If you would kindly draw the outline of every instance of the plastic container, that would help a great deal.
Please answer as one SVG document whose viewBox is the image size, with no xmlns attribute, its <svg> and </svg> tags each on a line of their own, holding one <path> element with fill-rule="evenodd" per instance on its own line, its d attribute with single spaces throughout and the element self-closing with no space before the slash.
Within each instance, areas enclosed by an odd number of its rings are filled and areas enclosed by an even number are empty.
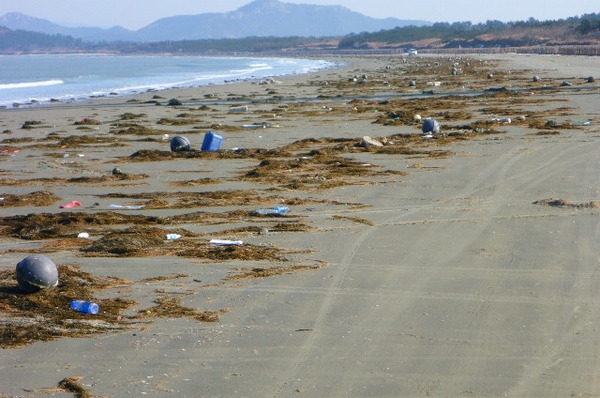
<svg viewBox="0 0 600 398">
<path fill-rule="evenodd" d="M 261 214 L 268 214 L 266 215 L 273 214 L 283 214 L 288 212 L 289 208 L 285 206 L 276 206 L 275 208 L 271 209 L 258 209 L 257 208 L 256 213 Z"/>
<path fill-rule="evenodd" d="M 99 308 L 98 304 L 92 302 L 88 302 L 83 300 L 75 300 L 71 302 L 70 307 L 74 310 L 85 313 L 90 314 L 96 314 L 99 312 Z"/>
<path fill-rule="evenodd" d="M 212 131 L 206 133 L 201 148 L 202 151 L 216 151 L 220 149 L 223 141 L 223 137 Z"/>
</svg>

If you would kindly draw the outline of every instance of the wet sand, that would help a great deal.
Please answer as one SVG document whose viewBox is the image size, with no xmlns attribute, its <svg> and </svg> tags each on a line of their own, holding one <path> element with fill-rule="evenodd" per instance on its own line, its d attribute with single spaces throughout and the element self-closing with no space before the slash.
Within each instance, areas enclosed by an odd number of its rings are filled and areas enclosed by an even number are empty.
<svg viewBox="0 0 600 398">
<path fill-rule="evenodd" d="M 346 64 L 338 69 L 268 81 L 143 93 L 131 98 L 110 98 L 0 111 L 0 209 L 0 326 L 3 364 L 0 368 L 0 396 L 71 396 L 77 390 L 90 396 L 117 397 L 129 395 L 224 397 L 326 396 L 551 397 L 600 395 L 598 334 L 600 279 L 598 256 L 600 193 L 598 85 L 587 77 L 600 78 L 600 66 L 594 57 L 506 55 L 333 58 Z M 31 252 L 51 256 L 62 272 L 58 288 L 25 297 L 16 287 L 14 266 Z M 76 294 L 100 303 L 101 313 L 96 317 L 70 312 L 65 306 Z M 205 133 L 212 129 L 225 138 L 219 152 L 199 151 Z M 442 133 L 424 138 L 416 114 L 440 121 Z M 189 138 L 193 151 L 171 153 L 168 140 L 177 135 Z M 291 210 L 283 215 L 260 215 L 255 210 L 286 206 Z M 211 238 L 245 242 L 240 246 L 214 246 Z M 364 135 L 377 139 L 382 146 L 363 146 Z M 182 106 L 166 106 L 173 97 L 183 102 Z M 169 233 L 181 235 L 181 239 L 167 240 Z M 81 206 L 60 208 L 76 200 Z"/>
</svg>

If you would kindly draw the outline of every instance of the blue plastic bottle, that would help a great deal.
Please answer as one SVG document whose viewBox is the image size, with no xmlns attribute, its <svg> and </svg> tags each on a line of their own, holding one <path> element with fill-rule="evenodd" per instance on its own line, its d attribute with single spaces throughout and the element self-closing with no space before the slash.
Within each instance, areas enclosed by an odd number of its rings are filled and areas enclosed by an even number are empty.
<svg viewBox="0 0 600 398">
<path fill-rule="evenodd" d="M 98 304 L 92 302 L 88 302 L 83 300 L 75 300 L 71 302 L 70 307 L 74 310 L 85 313 L 92 314 L 96 314 L 99 312 L 99 308 Z"/>
<path fill-rule="evenodd" d="M 273 214 L 283 214 L 288 212 L 289 208 L 285 206 L 276 206 L 275 208 L 271 209 L 257 209 L 256 212 L 260 214 L 264 214 L 268 215 Z"/>
</svg>

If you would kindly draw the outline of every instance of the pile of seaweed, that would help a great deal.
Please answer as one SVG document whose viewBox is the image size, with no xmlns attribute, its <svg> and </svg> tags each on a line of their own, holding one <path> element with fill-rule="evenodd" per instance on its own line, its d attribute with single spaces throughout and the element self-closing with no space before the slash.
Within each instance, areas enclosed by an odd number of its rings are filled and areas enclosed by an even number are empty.
<svg viewBox="0 0 600 398">
<path fill-rule="evenodd" d="M 48 341 L 63 337 L 81 337 L 122 330 L 129 325 L 122 312 L 137 303 L 123 298 L 114 298 L 100 299 L 94 295 L 95 291 L 129 285 L 128 281 L 120 278 L 110 277 L 99 277 L 84 271 L 75 264 L 58 265 L 60 278 L 58 286 L 30 294 L 23 293 L 18 286 L 14 270 L 0 271 L 0 312 L 4 315 L 0 319 L 0 348 L 14 348 L 30 344 L 37 341 Z M 80 299 L 94 301 L 100 305 L 102 311 L 93 317 L 75 311 L 70 308 L 70 301 Z"/>
</svg>

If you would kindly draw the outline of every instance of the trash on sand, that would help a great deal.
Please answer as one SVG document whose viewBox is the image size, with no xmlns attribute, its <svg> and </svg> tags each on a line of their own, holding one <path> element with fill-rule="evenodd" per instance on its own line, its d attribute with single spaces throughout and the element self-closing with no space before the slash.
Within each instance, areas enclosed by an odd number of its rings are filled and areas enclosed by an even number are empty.
<svg viewBox="0 0 600 398">
<path fill-rule="evenodd" d="M 108 208 L 113 209 L 117 209 L 136 210 L 141 209 L 145 207 L 144 205 L 120 205 L 112 204 L 108 206 Z"/>
<path fill-rule="evenodd" d="M 90 236 L 89 233 L 83 232 L 81 233 L 79 233 L 77 237 L 80 238 L 85 239 L 89 239 Z"/>
<path fill-rule="evenodd" d="M 32 293 L 46 288 L 53 287 L 58 285 L 59 277 L 58 270 L 54 262 L 49 258 L 43 255 L 30 255 L 19 262 L 16 267 L 16 276 L 20 289 L 27 293 Z"/>
<path fill-rule="evenodd" d="M 201 149 L 203 151 L 216 151 L 220 149 L 224 138 L 213 131 L 209 131 L 209 132 L 205 134 L 203 142 Z"/>
<path fill-rule="evenodd" d="M 242 125 L 243 128 L 248 129 L 255 129 L 264 128 L 262 129 L 271 128 L 275 128 L 279 127 L 278 125 L 274 125 L 270 123 L 253 123 L 255 124 L 246 125 Z"/>
<path fill-rule="evenodd" d="M 178 99 L 174 98 L 172 99 L 170 99 L 167 104 L 169 106 L 179 106 L 183 105 L 183 102 Z"/>
<path fill-rule="evenodd" d="M 60 204 L 60 208 L 70 208 L 82 206 L 82 203 L 79 201 L 75 200 L 67 204 L 61 205 Z"/>
<path fill-rule="evenodd" d="M 182 236 L 179 234 L 173 233 L 169 233 L 171 234 L 166 234 L 166 239 L 169 240 L 176 240 L 181 238 Z"/>
<path fill-rule="evenodd" d="M 289 208 L 285 206 L 276 206 L 275 208 L 271 209 L 258 209 L 257 208 L 256 213 L 261 214 L 283 214 L 288 212 Z"/>
<path fill-rule="evenodd" d="M 424 122 L 422 126 L 422 132 L 426 134 L 436 134 L 440 132 L 440 127 L 439 123 L 436 119 L 432 118 L 427 118 Z"/>
<path fill-rule="evenodd" d="M 73 300 L 70 304 L 70 308 L 77 311 L 89 314 L 93 314 L 94 315 L 98 313 L 99 312 L 99 308 L 98 304 L 95 303 L 82 300 Z"/>
<path fill-rule="evenodd" d="M 229 108 L 229 112 L 232 113 L 243 113 L 248 112 L 249 108 L 246 104 L 245 106 L 241 106 L 233 107 Z"/>
<path fill-rule="evenodd" d="M 191 145 L 189 141 L 186 137 L 180 136 L 176 136 L 171 140 L 170 145 L 171 151 L 175 152 L 184 151 L 188 151 L 191 149 Z"/>
<path fill-rule="evenodd" d="M 209 242 L 209 243 L 217 245 L 226 246 L 230 246 L 232 245 L 239 246 L 243 245 L 243 241 L 224 240 L 218 239 L 211 239 Z"/>
<path fill-rule="evenodd" d="M 362 147 L 368 147 L 373 146 L 382 147 L 383 145 L 381 142 L 369 136 L 364 136 L 361 141 L 359 145 Z"/>
</svg>

